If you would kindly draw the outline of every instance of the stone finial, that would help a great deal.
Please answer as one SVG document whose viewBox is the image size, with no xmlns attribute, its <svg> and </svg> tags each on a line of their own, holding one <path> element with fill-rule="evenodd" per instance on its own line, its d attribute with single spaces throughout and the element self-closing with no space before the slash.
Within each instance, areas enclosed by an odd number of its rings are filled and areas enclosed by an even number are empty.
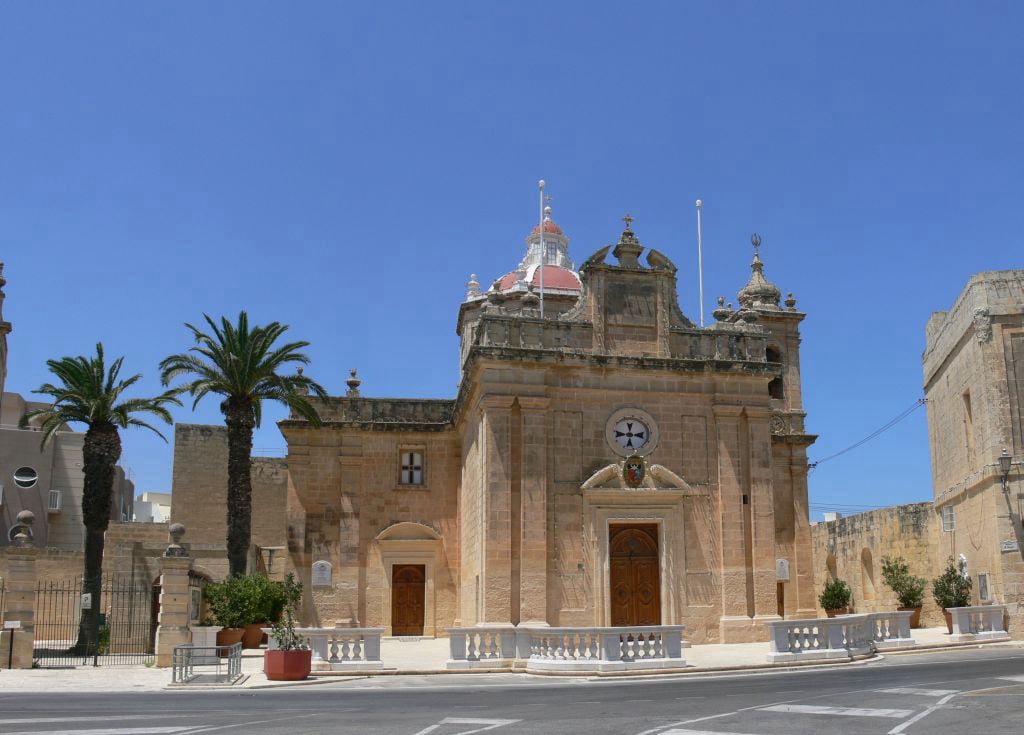
<svg viewBox="0 0 1024 735">
<path fill-rule="evenodd" d="M 785 306 L 786 306 L 788 311 L 796 311 L 796 306 L 797 302 L 794 297 L 792 292 L 788 292 L 787 297 L 784 302 Z"/>
<path fill-rule="evenodd" d="M 717 321 L 724 322 L 729 320 L 733 313 L 732 302 L 726 307 L 723 295 L 717 298 L 717 308 L 713 310 L 712 314 Z"/>
<path fill-rule="evenodd" d="M 752 274 L 748 284 L 738 293 L 738 299 L 742 308 L 778 310 L 781 292 L 777 287 L 766 279 L 763 272 L 764 265 L 759 256 L 759 248 L 762 242 L 759 234 L 755 233 L 751 236 L 751 243 L 754 248 L 754 257 L 751 264 Z"/>
<path fill-rule="evenodd" d="M 16 526 L 17 532 L 14 537 L 14 545 L 21 547 L 27 547 L 32 545 L 32 528 L 35 518 L 34 512 L 27 510 L 20 511 L 16 518 Z"/>
<path fill-rule="evenodd" d="M 303 385 L 297 385 L 295 391 L 301 395 L 308 395 L 308 390 L 307 386 Z M 302 379 L 304 372 L 302 365 L 297 368 L 297 376 Z"/>
<path fill-rule="evenodd" d="M 357 376 L 357 368 L 350 368 L 350 377 L 345 381 L 348 388 L 345 396 L 352 398 L 359 397 L 360 395 L 359 386 L 361 385 L 361 381 Z"/>
<path fill-rule="evenodd" d="M 189 553 L 180 542 L 185 534 L 186 530 L 184 525 L 180 523 L 171 523 L 168 529 L 170 539 L 170 543 L 167 547 L 164 553 L 164 557 L 186 557 Z"/>
<path fill-rule="evenodd" d="M 521 299 L 523 306 L 529 308 L 536 308 L 539 304 L 540 298 L 535 292 L 535 288 L 532 282 L 527 284 L 527 290 L 523 295 Z"/>
<path fill-rule="evenodd" d="M 466 285 L 467 289 L 466 294 L 466 301 L 474 300 L 480 296 L 480 283 L 478 282 L 476 274 L 471 274 L 470 278 Z"/>
<path fill-rule="evenodd" d="M 620 267 L 629 268 L 640 268 L 638 257 L 644 249 L 635 234 L 631 228 L 631 224 L 635 219 L 627 213 L 622 219 L 626 224 L 618 242 L 613 251 L 613 255 L 618 258 Z"/>
</svg>

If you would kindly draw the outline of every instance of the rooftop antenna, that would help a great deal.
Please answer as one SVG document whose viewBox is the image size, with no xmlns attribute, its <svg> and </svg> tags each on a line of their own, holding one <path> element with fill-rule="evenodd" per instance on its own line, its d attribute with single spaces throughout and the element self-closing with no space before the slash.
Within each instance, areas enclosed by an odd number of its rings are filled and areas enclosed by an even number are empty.
<svg viewBox="0 0 1024 735">
<path fill-rule="evenodd" d="M 544 237 L 544 209 L 545 203 L 544 198 L 545 182 L 542 178 L 539 182 L 539 206 L 540 212 L 539 216 L 540 250 L 540 317 L 544 319 L 544 276 L 546 257 L 546 249 Z"/>
<path fill-rule="evenodd" d="M 701 222 L 702 202 L 701 198 L 696 200 L 697 218 L 698 252 L 699 293 L 700 305 L 700 326 L 704 329 L 703 285 L 702 268 L 702 229 Z"/>
</svg>

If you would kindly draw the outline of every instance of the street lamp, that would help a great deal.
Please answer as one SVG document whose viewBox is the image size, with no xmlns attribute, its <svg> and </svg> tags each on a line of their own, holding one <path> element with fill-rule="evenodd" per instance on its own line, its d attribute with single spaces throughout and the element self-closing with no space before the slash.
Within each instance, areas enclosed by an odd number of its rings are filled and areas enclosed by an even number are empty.
<svg viewBox="0 0 1024 735">
<path fill-rule="evenodd" d="M 1001 475 L 1001 485 L 1004 493 L 1008 491 L 1008 477 L 1012 463 L 1012 457 L 1004 447 L 999 458 L 999 467 Z"/>
</svg>

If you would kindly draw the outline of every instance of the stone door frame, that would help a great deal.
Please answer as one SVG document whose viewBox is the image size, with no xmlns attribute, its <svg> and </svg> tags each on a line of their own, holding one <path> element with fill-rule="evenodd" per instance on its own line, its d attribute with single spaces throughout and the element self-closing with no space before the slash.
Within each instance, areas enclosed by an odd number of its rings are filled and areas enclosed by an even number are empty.
<svg viewBox="0 0 1024 735">
<path fill-rule="evenodd" d="M 399 523 L 387 528 L 376 537 L 381 559 L 382 621 L 386 636 L 392 636 L 392 591 L 393 567 L 405 565 L 423 565 L 425 572 L 424 595 L 424 616 L 423 637 L 437 637 L 436 608 L 436 586 L 437 572 L 440 567 L 441 535 L 424 525 L 415 523 Z"/>
<path fill-rule="evenodd" d="M 682 575 L 674 573 L 676 559 L 683 568 L 684 556 L 682 505 L 678 500 L 671 505 L 663 505 L 663 498 L 656 499 L 657 505 L 643 506 L 636 497 L 627 496 L 617 501 L 585 502 L 584 510 L 588 536 L 597 543 L 590 544 L 594 551 L 589 565 L 593 572 L 592 580 L 595 596 L 593 608 L 596 626 L 609 626 L 611 622 L 611 577 L 610 542 L 611 525 L 647 523 L 658 526 L 658 555 L 661 614 L 662 624 L 678 624 L 682 604 L 679 585 L 672 582 L 673 578 L 682 579 Z"/>
</svg>

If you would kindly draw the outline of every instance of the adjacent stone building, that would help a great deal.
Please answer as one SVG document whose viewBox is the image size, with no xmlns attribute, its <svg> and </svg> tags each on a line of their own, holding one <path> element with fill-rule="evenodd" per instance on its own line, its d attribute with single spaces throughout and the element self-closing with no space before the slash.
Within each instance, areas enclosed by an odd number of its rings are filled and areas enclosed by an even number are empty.
<svg viewBox="0 0 1024 735">
<path fill-rule="evenodd" d="M 526 238 L 527 253 L 518 266 L 483 291 L 474 276 L 458 313 L 461 382 L 453 400 L 364 398 L 354 371 L 346 395 L 317 403 L 324 423 L 317 428 L 295 415 L 279 424 L 288 444 L 287 459 L 254 465 L 254 539 L 263 565 L 279 546 L 307 585 L 307 624 L 381 626 L 394 635 L 443 635 L 450 626 L 521 624 L 575 626 L 683 623 L 694 642 L 763 640 L 766 620 L 814 614 L 815 588 L 807 499 L 807 447 L 815 439 L 804 430 L 799 356 L 801 311 L 765 278 L 756 247 L 749 282 L 739 293 L 737 310 L 720 299 L 713 326 L 699 328 L 678 307 L 676 267 L 663 253 L 642 246 L 628 218 L 617 243 L 598 249 L 576 269 L 565 233 L 548 217 Z M 179 426 L 176 430 L 173 519 L 187 525 L 189 541 L 224 542 L 224 520 L 215 509 L 226 485 L 223 439 L 213 427 Z"/>
<path fill-rule="evenodd" d="M 33 421 L 27 428 L 19 428 L 19 421 L 28 411 L 44 408 L 48 404 L 27 400 L 17 393 L 3 391 L 7 368 L 7 335 L 12 331 L 11 324 L 3 319 L 4 291 L 3 264 L 0 262 L 0 547 L 10 545 L 17 526 L 16 519 L 19 512 L 28 510 L 34 513 L 33 541 L 36 546 L 67 550 L 82 550 L 84 542 L 81 503 L 84 480 L 82 469 L 82 448 L 85 435 L 68 427 L 56 433 L 45 447 L 41 447 L 40 420 Z M 110 519 L 116 521 L 130 521 L 133 511 L 134 485 L 119 465 L 115 473 Z"/>
<path fill-rule="evenodd" d="M 937 576 L 950 558 L 966 560 L 975 604 L 1006 603 L 1011 635 L 1024 636 L 1024 538 L 1022 532 L 1021 460 L 1024 454 L 1024 270 L 983 272 L 972 276 L 950 310 L 933 313 L 926 325 L 923 376 L 932 464 L 933 502 L 880 510 L 814 527 L 818 582 L 836 574 L 852 584 L 856 609 L 871 610 L 895 604 L 891 592 L 880 585 L 880 560 L 886 554 L 905 556 L 915 574 L 931 579 Z M 929 592 L 924 612 L 927 620 L 942 624 Z M 999 457 L 1009 455 L 1008 473 L 1004 474 Z"/>
</svg>

